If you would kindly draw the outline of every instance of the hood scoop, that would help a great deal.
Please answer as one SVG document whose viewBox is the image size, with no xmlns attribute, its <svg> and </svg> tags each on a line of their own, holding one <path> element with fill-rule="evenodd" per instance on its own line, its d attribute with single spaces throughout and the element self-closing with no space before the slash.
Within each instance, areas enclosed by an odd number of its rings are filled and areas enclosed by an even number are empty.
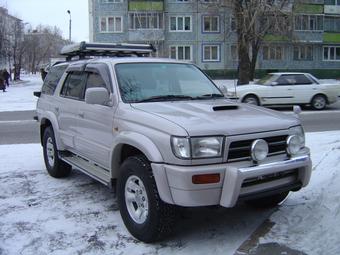
<svg viewBox="0 0 340 255">
<path fill-rule="evenodd" d="M 218 111 L 233 110 L 237 110 L 239 107 L 236 105 L 225 105 L 223 106 L 214 106 L 213 109 L 214 111 Z"/>
</svg>

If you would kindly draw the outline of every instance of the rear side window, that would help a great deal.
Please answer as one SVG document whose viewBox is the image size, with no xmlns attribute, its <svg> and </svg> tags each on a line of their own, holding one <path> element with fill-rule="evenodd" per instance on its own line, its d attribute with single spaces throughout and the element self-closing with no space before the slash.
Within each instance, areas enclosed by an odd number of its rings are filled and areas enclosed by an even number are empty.
<svg viewBox="0 0 340 255">
<path fill-rule="evenodd" d="M 309 79 L 304 75 L 296 75 L 296 84 L 301 85 L 307 85 L 312 84 L 312 81 Z"/>
<path fill-rule="evenodd" d="M 54 92 L 55 91 L 56 87 L 68 65 L 62 65 L 60 66 L 56 66 L 51 68 L 46 77 L 44 81 L 42 89 L 42 93 L 48 95 L 52 95 Z"/>
<path fill-rule="evenodd" d="M 71 72 L 73 73 L 69 73 L 64 83 L 61 93 L 62 96 L 67 97 L 74 99 L 80 100 L 83 96 L 84 86 L 84 73 L 78 72 Z"/>
</svg>

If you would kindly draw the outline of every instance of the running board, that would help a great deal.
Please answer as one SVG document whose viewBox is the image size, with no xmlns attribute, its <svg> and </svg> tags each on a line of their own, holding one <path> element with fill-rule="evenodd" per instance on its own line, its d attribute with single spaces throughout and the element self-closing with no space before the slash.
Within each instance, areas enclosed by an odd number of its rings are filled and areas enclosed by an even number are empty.
<svg viewBox="0 0 340 255">
<path fill-rule="evenodd" d="M 71 153 L 60 153 L 60 155 L 59 155 L 61 159 L 75 168 L 81 171 L 87 175 L 107 186 L 111 187 L 112 184 L 110 176 L 109 171 L 101 167 L 100 167 L 93 163 L 79 156 L 75 155 Z"/>
</svg>

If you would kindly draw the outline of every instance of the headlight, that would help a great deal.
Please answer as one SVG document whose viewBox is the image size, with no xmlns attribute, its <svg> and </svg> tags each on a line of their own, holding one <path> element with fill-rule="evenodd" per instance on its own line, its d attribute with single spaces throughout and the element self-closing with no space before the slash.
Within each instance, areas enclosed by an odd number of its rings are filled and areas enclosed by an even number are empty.
<svg viewBox="0 0 340 255">
<path fill-rule="evenodd" d="M 201 137 L 199 138 L 191 138 L 192 157 L 195 158 L 219 157 L 223 156 L 222 155 L 223 137 Z"/>
<path fill-rule="evenodd" d="M 171 137 L 171 143 L 173 151 L 173 152 L 177 157 L 185 159 L 189 159 L 191 157 L 190 148 L 189 138 L 181 137 Z"/>
<path fill-rule="evenodd" d="M 300 148 L 304 148 L 305 146 L 305 134 L 303 129 L 302 126 L 296 126 L 294 127 L 293 127 L 289 129 L 290 133 L 290 135 L 294 135 L 298 136 L 298 137 L 300 141 Z"/>
<path fill-rule="evenodd" d="M 171 137 L 171 145 L 174 153 L 176 157 L 184 159 L 189 159 L 191 158 L 196 159 L 203 158 L 222 157 L 223 145 L 224 138 L 221 136 L 216 137 L 196 137 L 192 138 L 178 137 Z"/>
</svg>

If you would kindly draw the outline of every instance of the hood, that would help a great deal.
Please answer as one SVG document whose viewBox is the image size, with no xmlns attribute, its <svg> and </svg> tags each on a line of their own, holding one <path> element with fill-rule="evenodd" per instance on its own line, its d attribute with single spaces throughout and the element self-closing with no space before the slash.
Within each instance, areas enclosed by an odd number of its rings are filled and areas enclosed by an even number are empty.
<svg viewBox="0 0 340 255">
<path fill-rule="evenodd" d="M 267 109 L 260 107 L 244 104 L 240 104 L 224 99 L 216 100 L 185 101 L 163 102 L 157 102 L 132 104 L 132 107 L 158 116 L 168 120 L 184 128 L 190 136 L 215 135 L 236 135 L 287 129 L 292 126 L 299 125 L 300 121 L 294 116 Z"/>
</svg>

